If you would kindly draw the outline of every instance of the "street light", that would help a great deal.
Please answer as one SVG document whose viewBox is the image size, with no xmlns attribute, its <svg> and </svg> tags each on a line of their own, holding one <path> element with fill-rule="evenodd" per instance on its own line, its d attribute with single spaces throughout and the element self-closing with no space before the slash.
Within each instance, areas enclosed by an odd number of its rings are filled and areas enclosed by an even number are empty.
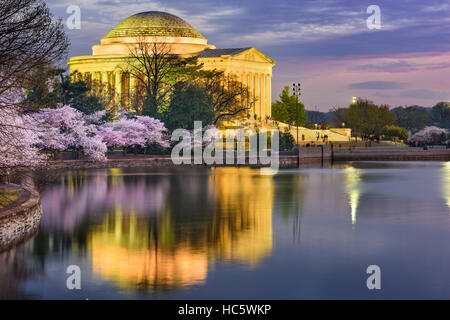
<svg viewBox="0 0 450 320">
<path fill-rule="evenodd" d="M 293 83 L 293 85 L 292 89 L 293 95 L 297 97 L 296 101 L 297 121 L 297 147 L 299 147 L 299 101 L 301 94 L 301 84 L 299 83 Z"/>
</svg>

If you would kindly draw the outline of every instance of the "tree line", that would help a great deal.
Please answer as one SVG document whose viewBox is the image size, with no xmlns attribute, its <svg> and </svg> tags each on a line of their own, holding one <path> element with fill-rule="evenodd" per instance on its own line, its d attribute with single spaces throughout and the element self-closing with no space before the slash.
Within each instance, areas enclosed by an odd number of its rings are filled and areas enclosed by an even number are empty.
<svg viewBox="0 0 450 320">
<path fill-rule="evenodd" d="M 376 139 L 405 140 L 412 138 L 421 139 L 426 136 L 440 136 L 439 140 L 435 137 L 434 142 L 442 143 L 450 139 L 446 133 L 450 128 L 450 102 L 440 102 L 431 108 L 416 106 L 397 107 L 392 109 L 387 105 L 378 105 L 369 100 L 360 98 L 345 108 L 333 108 L 330 112 L 306 111 L 303 103 L 289 93 L 289 87 L 285 86 L 278 100 L 272 104 L 272 118 L 277 121 L 296 126 L 297 120 L 300 126 L 314 128 L 314 124 L 318 124 L 322 127 L 332 127 L 336 128 L 345 127 L 351 128 L 353 136 L 358 139 Z M 429 137 L 428 141 L 434 140 Z M 299 114 L 297 117 L 297 106 Z M 444 129 L 439 132 L 439 128 Z"/>
</svg>

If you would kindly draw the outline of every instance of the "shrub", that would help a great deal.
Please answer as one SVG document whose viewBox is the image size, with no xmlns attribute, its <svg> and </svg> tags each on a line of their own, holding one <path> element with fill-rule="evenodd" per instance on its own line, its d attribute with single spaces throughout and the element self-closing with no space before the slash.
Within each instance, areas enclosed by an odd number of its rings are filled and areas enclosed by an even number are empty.
<svg viewBox="0 0 450 320">
<path fill-rule="evenodd" d="M 405 128 L 394 125 L 385 125 L 382 129 L 382 135 L 387 138 L 391 140 L 399 139 L 400 140 L 407 140 L 408 138 L 408 132 Z"/>
</svg>

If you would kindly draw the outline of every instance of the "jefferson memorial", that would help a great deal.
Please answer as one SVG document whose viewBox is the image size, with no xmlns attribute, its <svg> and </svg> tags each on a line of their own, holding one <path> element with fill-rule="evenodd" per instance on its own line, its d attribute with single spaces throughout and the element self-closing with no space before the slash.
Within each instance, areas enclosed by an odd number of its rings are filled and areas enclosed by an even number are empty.
<svg viewBox="0 0 450 320">
<path fill-rule="evenodd" d="M 231 74 L 249 88 L 251 94 L 257 101 L 252 108 L 249 119 L 261 122 L 271 116 L 271 85 L 272 69 L 275 64 L 273 60 L 254 48 L 250 47 L 244 48 L 228 48 L 218 49 L 212 45 L 196 30 L 188 23 L 179 17 L 165 12 L 151 11 L 136 14 L 127 18 L 120 23 L 105 36 L 98 45 L 92 46 L 92 55 L 73 57 L 69 60 L 70 73 L 79 72 L 84 79 L 93 80 L 109 85 L 114 89 L 120 102 L 124 101 L 124 96 L 129 96 L 136 86 L 136 80 L 133 76 L 122 71 L 120 67 L 130 56 L 130 48 L 137 47 L 139 40 L 151 43 L 167 43 L 170 47 L 170 53 L 185 57 L 192 56 L 198 56 L 205 69 L 215 69 L 223 71 L 227 74 Z"/>
<path fill-rule="evenodd" d="M 197 56 L 205 69 L 216 69 L 234 77 L 248 87 L 250 95 L 256 101 L 249 112 L 248 117 L 249 121 L 243 124 L 233 123 L 241 127 L 254 127 L 277 128 L 290 131 L 292 135 L 296 138 L 296 128 L 289 125 L 268 120 L 271 116 L 271 84 L 272 72 L 275 62 L 264 54 L 252 47 L 240 48 L 228 48 L 218 49 L 213 45 L 209 44 L 205 38 L 187 22 L 176 16 L 168 13 L 156 11 L 149 11 L 136 14 L 124 20 L 102 38 L 100 44 L 92 46 L 92 55 L 73 57 L 68 62 L 71 74 L 77 71 L 82 78 L 91 81 L 104 84 L 113 89 L 116 95 L 115 101 L 125 105 L 138 84 L 136 78 L 121 68 L 130 57 L 130 52 L 135 51 L 140 42 L 144 42 L 168 45 L 169 53 L 183 57 Z M 350 141 L 351 129 L 341 128 L 326 130 L 314 130 L 301 127 L 299 139 L 302 144 L 313 142 L 319 143 L 319 138 L 327 137 L 328 141 Z"/>
</svg>

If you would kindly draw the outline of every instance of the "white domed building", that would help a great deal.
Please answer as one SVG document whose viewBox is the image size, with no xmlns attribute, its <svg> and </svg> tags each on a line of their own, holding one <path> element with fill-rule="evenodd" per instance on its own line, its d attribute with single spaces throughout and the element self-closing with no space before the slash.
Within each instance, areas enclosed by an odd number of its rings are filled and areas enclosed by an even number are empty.
<svg viewBox="0 0 450 320">
<path fill-rule="evenodd" d="M 122 71 L 121 65 L 130 57 L 130 47 L 136 46 L 138 42 L 165 43 L 169 45 L 171 53 L 183 56 L 198 56 L 205 69 L 217 69 L 233 75 L 250 89 L 250 94 L 256 98 L 256 102 L 249 114 L 249 119 L 262 123 L 271 115 L 271 85 L 272 69 L 275 64 L 273 60 L 254 48 L 250 47 L 244 48 L 228 48 L 218 49 L 214 46 L 209 44 L 205 38 L 187 22 L 177 16 L 164 12 L 151 11 L 139 13 L 127 18 L 120 23 L 105 36 L 98 45 L 92 46 L 92 55 L 73 57 L 68 62 L 71 73 L 77 71 L 86 79 L 98 81 L 113 87 L 121 102 L 124 102 L 124 97 L 129 95 L 136 85 L 136 81 L 133 76 Z"/>
</svg>

